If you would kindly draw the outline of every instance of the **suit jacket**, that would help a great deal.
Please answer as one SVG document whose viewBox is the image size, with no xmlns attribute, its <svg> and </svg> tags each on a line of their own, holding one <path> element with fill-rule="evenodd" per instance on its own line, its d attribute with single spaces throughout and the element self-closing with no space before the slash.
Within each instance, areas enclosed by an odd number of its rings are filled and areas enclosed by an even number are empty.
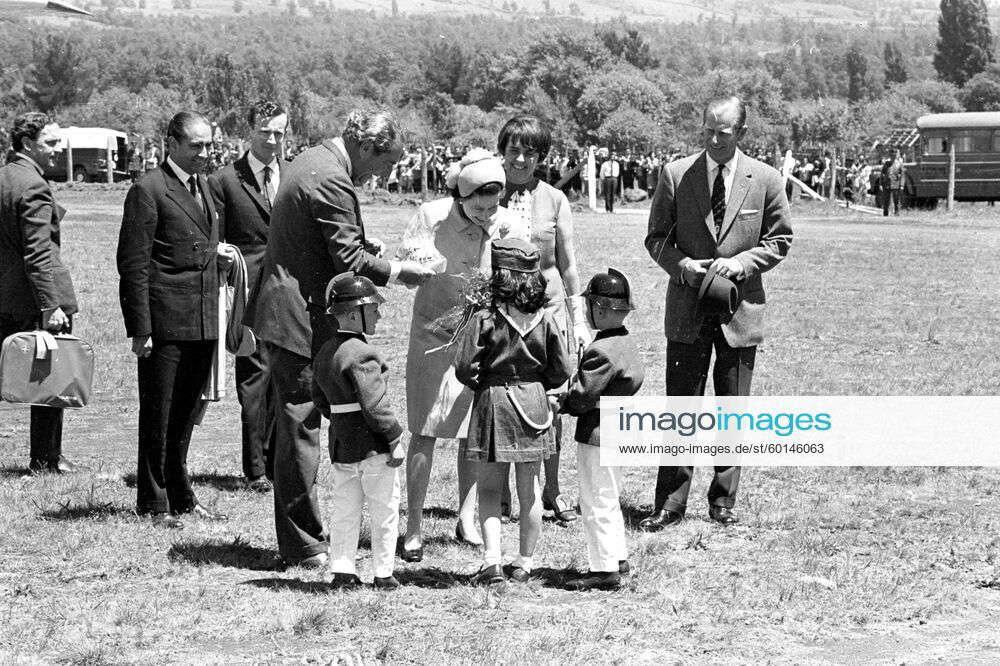
<svg viewBox="0 0 1000 666">
<path fill-rule="evenodd" d="M 650 255 L 670 276 L 666 297 L 665 332 L 669 340 L 690 343 L 698 337 L 704 317 L 698 298 L 698 285 L 681 285 L 681 262 L 687 257 L 695 259 L 736 258 L 742 265 L 746 276 L 739 284 L 742 302 L 730 321 L 723 322 L 722 330 L 731 347 L 747 347 L 759 344 L 763 338 L 765 295 L 761 274 L 777 265 L 787 255 L 792 239 L 789 207 L 782 178 L 776 170 L 741 153 L 738 158 L 720 235 L 716 238 L 711 207 L 705 152 L 663 166 L 651 209 L 645 245 Z"/>
<path fill-rule="evenodd" d="M 60 226 L 65 210 L 55 202 L 49 185 L 38 166 L 23 157 L 17 157 L 0 170 L 0 315 L 18 319 L 41 318 L 42 311 L 59 307 L 69 316 L 77 311 L 77 301 L 69 272 L 60 259 L 61 239 Z"/>
<path fill-rule="evenodd" d="M 268 237 L 270 220 L 270 205 L 259 187 L 245 153 L 240 159 L 209 176 L 208 181 L 216 211 L 219 217 L 220 240 L 234 245 L 239 248 L 247 266 L 247 285 L 251 292 L 255 289 L 263 261 Z"/>
<path fill-rule="evenodd" d="M 165 160 L 160 168 L 149 171 L 132 186 L 126 198 L 117 251 L 117 263 L 120 276 L 119 295 L 127 333 L 130 337 L 150 335 L 155 339 L 178 341 L 214 340 L 218 338 L 218 301 L 219 275 L 217 260 L 219 233 L 218 219 L 205 176 L 198 175 L 199 187 L 207 214 Z"/>
<path fill-rule="evenodd" d="M 575 435 L 576 442 L 600 446 L 600 417 L 599 402 L 601 396 L 634 396 L 640 389 L 644 380 L 644 367 L 641 359 L 625 328 L 621 328 L 598 331 L 593 341 L 584 351 L 563 403 L 561 411 L 578 417 Z"/>
<path fill-rule="evenodd" d="M 320 349 L 314 360 L 311 393 L 313 402 L 330 421 L 329 432 L 329 446 L 332 463 L 359 463 L 369 457 L 390 452 L 389 444 L 400 437 L 403 432 L 388 397 L 388 367 L 379 351 L 367 342 L 363 334 L 338 331 Z M 359 410 L 346 412 L 331 411 L 331 405 L 343 405 L 357 402 Z"/>
<path fill-rule="evenodd" d="M 391 268 L 388 261 L 374 256 L 364 250 L 365 236 L 358 199 L 348 171 L 349 162 L 329 140 L 302 153 L 284 168 L 272 210 L 269 237 L 256 295 L 252 296 L 245 321 L 261 339 L 309 359 L 334 333 L 325 311 L 325 290 L 330 280 L 338 274 L 349 271 L 370 278 L 376 285 L 383 286 L 388 282 Z"/>
</svg>

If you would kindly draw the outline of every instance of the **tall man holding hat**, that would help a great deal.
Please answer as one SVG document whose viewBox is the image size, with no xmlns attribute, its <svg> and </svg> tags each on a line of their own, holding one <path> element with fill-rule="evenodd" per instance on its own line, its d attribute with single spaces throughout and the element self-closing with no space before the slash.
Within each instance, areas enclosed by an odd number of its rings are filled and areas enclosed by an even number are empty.
<svg viewBox="0 0 1000 666">
<path fill-rule="evenodd" d="M 247 119 L 251 134 L 249 150 L 233 163 L 212 174 L 208 180 L 219 219 L 220 240 L 239 247 L 247 267 L 247 283 L 250 293 L 254 292 L 260 273 L 268 237 L 271 210 L 280 181 L 280 150 L 288 125 L 288 115 L 280 106 L 270 101 L 262 100 L 251 107 Z M 268 479 L 273 475 L 273 409 L 270 398 L 268 365 L 261 348 L 248 356 L 237 356 L 235 362 L 236 390 L 241 407 L 243 472 L 251 489 L 261 492 L 269 491 L 272 485 Z"/>
<path fill-rule="evenodd" d="M 704 151 L 664 166 L 652 204 L 645 245 L 651 257 L 669 274 L 665 311 L 667 395 L 694 396 L 704 395 L 713 347 L 715 351 L 713 383 L 716 396 L 749 395 L 757 345 L 762 341 L 765 297 L 761 275 L 784 259 L 792 241 L 790 212 L 781 177 L 776 170 L 738 151 L 738 143 L 746 135 L 746 104 L 736 96 L 710 100 L 703 113 Z M 659 469 L 652 515 L 639 522 L 644 531 L 657 531 L 683 520 L 694 467 L 663 466 Z M 738 521 L 733 509 L 740 476 L 740 466 L 717 467 L 708 494 L 710 518 L 726 526 Z"/>
<path fill-rule="evenodd" d="M 378 256 L 380 250 L 366 237 L 355 186 L 374 176 L 385 177 L 402 156 L 403 148 L 399 126 L 390 114 L 380 111 L 353 111 L 342 134 L 300 154 L 281 174 L 281 183 L 272 208 L 268 242 L 256 296 L 252 298 L 245 319 L 266 346 L 276 404 L 274 467 L 275 520 L 279 553 L 286 562 L 309 567 L 325 566 L 329 542 L 323 526 L 315 488 L 320 458 L 320 414 L 311 397 L 312 357 L 335 332 L 327 317 L 325 291 L 332 277 L 350 271 L 384 287 L 392 278 L 415 286 L 435 273 L 415 261 L 389 261 Z"/>
</svg>

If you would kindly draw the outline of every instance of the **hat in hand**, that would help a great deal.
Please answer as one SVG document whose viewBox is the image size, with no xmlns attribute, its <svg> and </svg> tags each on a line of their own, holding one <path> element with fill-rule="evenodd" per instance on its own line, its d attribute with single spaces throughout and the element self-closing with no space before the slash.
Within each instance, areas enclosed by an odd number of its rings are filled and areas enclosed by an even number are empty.
<svg viewBox="0 0 1000 666">
<path fill-rule="evenodd" d="M 698 295 L 703 314 L 718 315 L 728 321 L 738 309 L 741 299 L 738 287 L 734 282 L 725 277 L 718 274 L 716 265 L 711 265 L 702 281 Z"/>
<path fill-rule="evenodd" d="M 516 237 L 495 240 L 492 244 L 491 265 L 493 269 L 504 268 L 517 272 L 536 272 L 539 268 L 539 252 L 533 244 Z"/>
</svg>

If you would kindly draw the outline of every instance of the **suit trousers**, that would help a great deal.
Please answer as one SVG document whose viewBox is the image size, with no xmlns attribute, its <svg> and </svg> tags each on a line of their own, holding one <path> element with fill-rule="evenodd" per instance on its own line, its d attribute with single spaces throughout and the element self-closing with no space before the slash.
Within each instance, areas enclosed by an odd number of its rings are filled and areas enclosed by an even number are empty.
<svg viewBox="0 0 1000 666">
<path fill-rule="evenodd" d="M 138 359 L 139 421 L 137 484 L 137 512 L 141 514 L 170 512 L 183 513 L 197 505 L 187 469 L 187 456 L 193 429 L 202 405 L 201 395 L 211 369 L 211 360 L 216 341 L 166 341 L 153 338 L 153 351 L 148 357 Z"/>
<path fill-rule="evenodd" d="M 330 525 L 330 573 L 356 574 L 355 562 L 364 504 L 368 505 L 371 527 L 371 546 L 374 576 L 382 578 L 392 575 L 394 567 L 395 549 L 398 532 L 400 493 L 399 468 L 387 466 L 388 454 L 380 454 L 356 463 L 334 463 L 332 474 Z"/>
<path fill-rule="evenodd" d="M 323 527 L 316 486 L 321 454 L 320 441 L 321 414 L 311 399 L 312 363 L 311 359 L 266 342 L 275 402 L 274 494 L 276 535 L 280 556 L 289 561 L 297 561 L 328 551 L 328 536 Z"/>
<path fill-rule="evenodd" d="M 61 457 L 62 449 L 63 409 L 32 405 L 30 409 L 30 460 L 41 462 L 55 462 Z M 39 322 L 38 318 L 31 317 L 23 318 L 0 315 L 0 341 L 16 333 L 37 330 Z"/>
<path fill-rule="evenodd" d="M 624 521 L 620 504 L 621 471 L 616 467 L 601 467 L 600 462 L 600 446 L 578 443 L 579 500 L 588 555 L 589 568 L 591 572 L 618 572 L 619 561 L 627 559 L 627 548 Z"/>
<path fill-rule="evenodd" d="M 713 385 L 716 396 L 749 396 L 757 346 L 741 348 L 732 348 L 726 341 L 718 316 L 706 317 L 698 336 L 691 344 L 668 339 L 666 358 L 666 391 L 669 396 L 704 396 L 713 347 L 715 351 L 715 362 L 713 370 Z M 660 466 L 658 474 L 653 508 L 657 511 L 664 509 L 685 514 L 694 467 Z M 733 508 L 742 469 L 738 466 L 717 466 L 708 493 L 709 503 L 715 506 Z"/>
<path fill-rule="evenodd" d="M 251 356 L 236 357 L 235 366 L 236 392 L 241 408 L 242 440 L 242 465 L 244 474 L 249 480 L 265 476 L 273 479 L 274 423 L 274 411 L 272 393 L 270 387 L 270 374 L 265 350 L 262 344 Z"/>
<path fill-rule="evenodd" d="M 613 177 L 604 177 L 602 180 L 603 194 L 606 212 L 613 212 L 614 207 L 614 203 L 617 187 L 617 178 Z"/>
</svg>

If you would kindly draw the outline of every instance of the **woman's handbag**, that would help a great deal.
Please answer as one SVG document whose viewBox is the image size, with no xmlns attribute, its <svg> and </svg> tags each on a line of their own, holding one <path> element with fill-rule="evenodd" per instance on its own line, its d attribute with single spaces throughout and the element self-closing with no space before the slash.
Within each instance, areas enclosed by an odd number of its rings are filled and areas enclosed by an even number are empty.
<svg viewBox="0 0 1000 666">
<path fill-rule="evenodd" d="M 62 408 L 82 408 L 90 402 L 94 363 L 94 353 L 90 343 L 68 334 L 52 334 L 46 331 L 37 330 L 15 333 L 4 340 L 0 349 L 0 398 L 8 402 Z"/>
</svg>

